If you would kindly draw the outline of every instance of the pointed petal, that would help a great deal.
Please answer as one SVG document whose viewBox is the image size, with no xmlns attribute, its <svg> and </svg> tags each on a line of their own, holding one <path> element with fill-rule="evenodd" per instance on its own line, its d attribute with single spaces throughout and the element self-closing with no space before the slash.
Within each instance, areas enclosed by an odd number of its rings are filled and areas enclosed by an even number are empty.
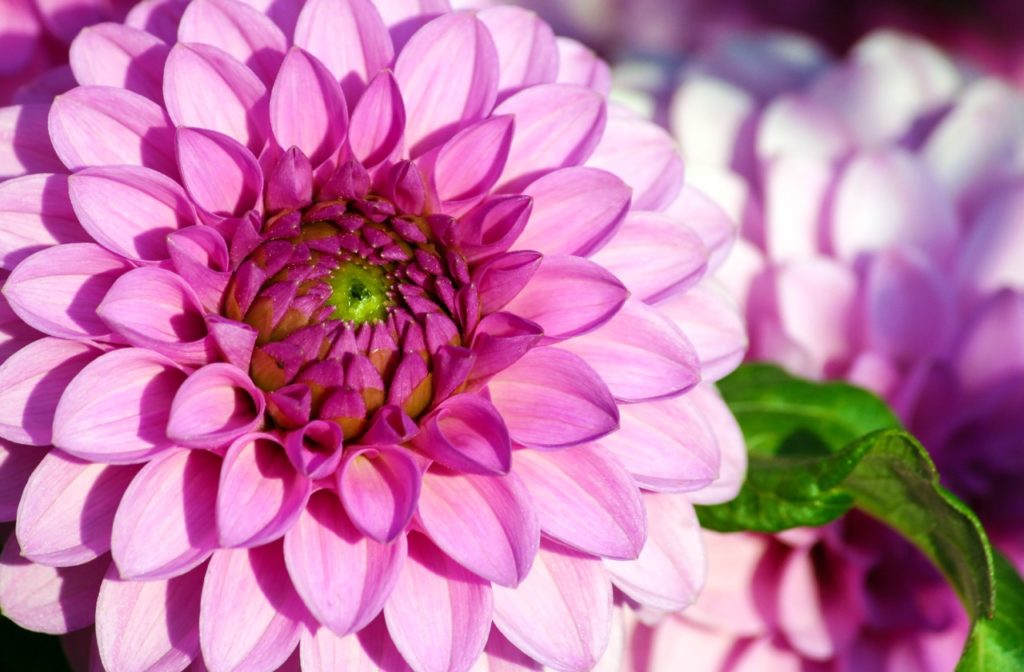
<svg viewBox="0 0 1024 672">
<path fill-rule="evenodd" d="M 0 440 L 0 522 L 14 521 L 24 489 L 31 475 L 37 466 L 46 455 L 46 450 L 33 446 L 27 446 L 11 443 L 5 440 Z"/>
<path fill-rule="evenodd" d="M 441 147 L 434 167 L 433 180 L 442 201 L 461 201 L 475 198 L 488 193 L 502 173 L 508 154 L 514 126 L 513 117 L 493 116 L 468 127 L 459 132 Z M 474 166 L 474 170 L 467 171 L 466 166 Z"/>
<path fill-rule="evenodd" d="M 337 496 L 327 491 L 319 491 L 312 498 L 293 529 L 285 537 L 284 546 L 285 560 L 295 588 L 317 620 L 338 635 L 345 635 L 360 630 L 379 614 L 395 585 L 406 554 L 405 538 L 401 537 L 393 543 L 383 544 L 364 537 L 348 522 Z"/>
<path fill-rule="evenodd" d="M 556 82 L 583 86 L 591 89 L 603 96 L 608 96 L 611 90 L 611 70 L 607 63 L 597 56 L 592 50 L 576 40 L 559 36 L 556 40 L 559 54 L 559 66 Z"/>
<path fill-rule="evenodd" d="M 182 444 L 199 447 L 216 447 L 226 445 L 235 438 L 253 430 L 261 422 L 266 402 L 263 394 L 245 372 L 228 363 L 214 363 L 206 366 L 191 374 L 179 389 L 172 402 L 167 429 L 168 436 Z"/>
<path fill-rule="evenodd" d="M 173 231 L 195 223 L 195 211 L 183 189 L 177 182 L 156 171 L 140 167 L 118 166 L 85 169 L 68 178 L 69 193 L 74 210 L 84 229 L 98 242 L 108 249 L 122 256 L 139 261 L 160 261 L 168 258 L 166 238 Z"/>
<path fill-rule="evenodd" d="M 171 360 L 150 351 L 133 348 L 125 348 L 106 353 L 85 367 L 68 385 L 55 411 L 53 437 L 54 445 L 76 456 L 92 461 L 118 463 L 143 461 L 169 447 L 172 442 L 167 438 L 166 429 L 171 400 L 187 376 Z"/>
<path fill-rule="evenodd" d="M 555 36 L 550 26 L 535 13 L 518 7 L 508 6 L 497 6 L 484 9 L 477 16 L 486 25 L 492 36 L 498 53 L 500 74 L 498 86 L 499 99 L 528 86 L 553 82 L 558 74 L 559 56 Z"/>
<path fill-rule="evenodd" d="M 283 32 L 266 13 L 248 4 L 234 0 L 200 0 L 188 4 L 178 28 L 178 42 L 199 43 L 216 46 L 253 70 L 268 86 L 276 75 L 287 48 L 287 40 Z"/>
<path fill-rule="evenodd" d="M 688 183 L 665 211 L 668 215 L 681 222 L 698 235 L 708 252 L 708 273 L 712 273 L 721 267 L 733 246 L 737 236 L 737 225 L 720 203 Z"/>
<path fill-rule="evenodd" d="M 145 166 L 172 176 L 176 175 L 173 148 L 173 130 L 166 114 L 158 104 L 140 95 L 124 89 L 102 86 L 82 86 L 58 97 L 54 102 L 49 118 L 49 132 L 56 152 L 66 166 L 71 170 L 92 166 L 129 165 Z"/>
<path fill-rule="evenodd" d="M 201 566 L 186 574 L 169 580 L 135 581 L 119 579 L 116 568 L 112 566 L 101 586 L 97 604 L 96 636 L 100 658 L 107 669 L 129 672 L 147 672 L 153 670 L 181 670 L 199 656 L 199 640 L 198 627 L 201 589 L 206 568 Z"/>
<path fill-rule="evenodd" d="M 44 249 L 23 261 L 10 275 L 3 287 L 3 293 L 15 313 L 29 325 L 52 336 L 71 339 L 100 338 L 111 335 L 110 329 L 97 315 L 96 310 L 106 292 L 118 277 L 130 268 L 130 264 L 123 259 L 92 243 L 72 243 Z"/>
<path fill-rule="evenodd" d="M 309 159 L 314 167 L 324 162 L 341 144 L 347 131 L 348 115 L 345 99 L 337 81 L 322 63 L 300 49 L 292 48 L 286 57 L 273 87 L 270 100 L 271 124 L 275 139 L 282 148 L 298 147 Z"/>
<path fill-rule="evenodd" d="M 86 242 L 90 239 L 76 219 L 68 193 L 68 178 L 62 175 L 38 174 L 10 180 L 0 183 L 0 266 L 10 271 L 20 262 L 36 251 L 62 243 Z"/>
<path fill-rule="evenodd" d="M 471 394 L 460 394 L 447 399 L 420 422 L 421 433 L 414 439 L 413 444 L 429 457 L 451 468 L 462 472 L 488 474 L 508 473 L 511 457 L 511 445 L 507 429 L 499 413 L 490 402 L 483 397 Z"/>
<path fill-rule="evenodd" d="M 403 141 L 406 120 L 404 103 L 394 75 L 388 70 L 383 70 L 371 80 L 365 91 L 359 99 L 352 113 L 349 136 L 349 142 L 354 156 L 367 168 L 371 168 L 381 163 L 394 154 Z"/>
<path fill-rule="evenodd" d="M 4 179 L 42 172 L 65 173 L 65 167 L 55 150 L 48 132 L 48 117 L 51 109 L 49 104 L 25 104 L 0 108 L 0 179 Z"/>
<path fill-rule="evenodd" d="M 232 444 L 226 453 L 220 476 L 216 506 L 216 517 L 219 542 L 222 547 L 256 546 L 268 543 L 279 538 L 292 527 L 306 504 L 311 488 L 310 482 L 296 471 L 288 460 L 283 445 L 272 434 L 250 434 L 241 437 Z"/>
<path fill-rule="evenodd" d="M 412 534 L 409 539 L 409 555 L 384 611 L 389 632 L 402 656 L 417 672 L 453 672 L 468 669 L 483 650 L 490 627 L 492 604 L 491 589 L 485 582 L 454 563 L 424 537 Z M 420 616 L 428 612 L 433 616 L 426 621 Z"/>
<path fill-rule="evenodd" d="M 417 506 L 421 487 L 421 469 L 403 446 L 368 446 L 351 449 L 338 475 L 338 488 L 345 510 L 354 526 L 369 537 L 383 543 L 390 542 L 403 533 Z"/>
<path fill-rule="evenodd" d="M 415 33 L 398 56 L 395 67 L 395 77 L 401 89 L 407 112 L 406 138 L 411 155 L 415 157 L 451 138 L 460 129 L 490 113 L 495 103 L 499 75 L 498 55 L 489 31 L 480 20 L 470 13 L 454 13 L 443 15 L 431 21 Z M 450 58 L 453 53 L 459 53 L 459 59 Z"/>
<path fill-rule="evenodd" d="M 263 174 L 254 156 L 246 148 L 227 136 L 202 129 L 179 128 L 177 132 L 177 155 L 184 186 L 197 206 L 210 213 L 238 217 L 250 210 L 258 207 L 263 189 Z"/>
<path fill-rule="evenodd" d="M 704 380 L 717 381 L 735 369 L 743 359 L 748 345 L 746 329 L 743 318 L 730 296 L 719 287 L 705 282 L 682 294 L 676 295 L 657 304 L 657 310 L 680 328 L 692 345 L 700 361 L 700 375 Z"/>
<path fill-rule="evenodd" d="M 704 505 L 722 503 L 734 499 L 738 494 L 745 479 L 747 468 L 747 449 L 742 432 L 732 412 L 722 399 L 716 388 L 712 384 L 706 383 L 698 386 L 689 392 L 688 396 L 711 426 L 721 453 L 719 473 L 718 478 L 706 487 L 686 494 L 691 503 Z"/>
<path fill-rule="evenodd" d="M 619 411 L 608 389 L 596 373 L 576 355 L 551 347 L 533 349 L 491 380 L 488 387 L 494 405 L 501 412 L 513 440 L 528 446 L 545 449 L 565 447 L 595 440 L 618 428 Z"/>
<path fill-rule="evenodd" d="M 158 103 L 162 102 L 162 84 L 164 63 L 170 50 L 169 46 L 153 34 L 134 28 L 114 23 L 105 23 L 83 28 L 71 45 L 69 56 L 71 67 L 75 78 L 80 85 L 116 87 L 132 91 Z"/>
<path fill-rule="evenodd" d="M 484 476 L 457 474 L 434 467 L 424 476 L 418 512 L 418 520 L 423 529 L 446 554 L 477 575 L 497 584 L 515 586 L 528 574 L 539 544 L 540 532 L 536 514 L 529 499 L 529 493 L 519 478 L 513 474 L 502 476 Z"/>
<path fill-rule="evenodd" d="M 110 550 L 110 538 L 115 513 L 123 495 L 139 468 L 89 463 L 69 456 L 58 450 L 51 450 L 39 465 L 26 485 L 19 511 L 16 530 L 23 555 L 37 562 L 53 566 L 71 566 L 83 564 Z"/>
<path fill-rule="evenodd" d="M 515 588 L 494 587 L 494 624 L 508 640 L 531 658 L 545 665 L 564 670 L 590 670 L 601 658 L 608 644 L 612 619 L 612 590 L 607 574 L 598 559 L 581 554 L 546 540 L 542 545 L 532 571 L 523 583 Z"/>
</svg>

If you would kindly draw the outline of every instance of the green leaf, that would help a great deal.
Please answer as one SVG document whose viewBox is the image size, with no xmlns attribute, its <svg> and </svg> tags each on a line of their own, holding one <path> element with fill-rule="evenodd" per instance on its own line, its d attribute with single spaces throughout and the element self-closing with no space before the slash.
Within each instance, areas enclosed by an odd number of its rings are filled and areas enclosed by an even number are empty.
<svg viewBox="0 0 1024 672">
<path fill-rule="evenodd" d="M 1024 668 L 1024 582 L 1004 556 L 995 553 L 996 610 L 993 619 L 978 619 L 973 625 L 962 656 L 955 672 L 1018 672 Z"/>
</svg>

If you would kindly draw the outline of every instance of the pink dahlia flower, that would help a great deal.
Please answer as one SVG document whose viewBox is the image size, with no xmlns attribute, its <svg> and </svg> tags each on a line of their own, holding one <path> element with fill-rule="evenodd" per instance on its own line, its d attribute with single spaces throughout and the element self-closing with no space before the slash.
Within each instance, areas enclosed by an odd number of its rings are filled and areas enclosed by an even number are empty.
<svg viewBox="0 0 1024 672">
<path fill-rule="evenodd" d="M 1012 553 L 1024 547 L 1024 501 L 1020 489 L 1024 466 L 1018 446 L 1024 427 L 1024 144 L 1024 96 L 994 79 L 969 79 L 942 53 L 920 40 L 879 32 L 859 44 L 847 60 L 832 63 L 811 41 L 779 35 L 739 37 L 685 73 L 669 114 L 686 156 L 690 179 L 718 196 L 742 223 L 743 239 L 721 273 L 743 305 L 750 330 L 750 358 L 776 362 L 805 377 L 847 380 L 872 389 L 886 398 L 930 450 L 950 486 L 980 513 L 997 543 Z M 967 627 L 954 595 L 914 549 L 865 517 L 849 516 L 824 530 L 798 530 L 777 536 L 709 535 L 709 585 L 695 609 L 655 630 L 641 629 L 637 641 L 656 669 L 671 669 L 705 641 L 706 670 L 873 670 L 947 672 L 954 668 Z"/>
<path fill-rule="evenodd" d="M 9 180 L 0 185 L 0 255 L 4 269 L 4 362 L 0 369 L 0 515 L 16 523 L 0 558 L 0 609 L 24 628 L 61 634 L 95 626 L 94 670 L 365 670 L 590 669 L 606 651 L 616 599 L 674 611 L 690 605 L 703 581 L 704 558 L 692 504 L 733 497 L 744 470 L 743 446 L 735 423 L 709 383 L 739 363 L 745 344 L 737 313 L 702 279 L 732 241 L 729 219 L 697 191 L 682 185 L 682 163 L 667 133 L 605 102 L 608 68 L 576 43 L 558 40 L 535 15 L 513 8 L 451 13 L 444 2 L 321 0 L 258 9 L 234 0 L 144 3 L 125 25 L 101 24 L 82 33 L 71 47 L 71 66 L 80 85 L 51 103 L 6 110 L 18 123 L 0 151 Z"/>
</svg>

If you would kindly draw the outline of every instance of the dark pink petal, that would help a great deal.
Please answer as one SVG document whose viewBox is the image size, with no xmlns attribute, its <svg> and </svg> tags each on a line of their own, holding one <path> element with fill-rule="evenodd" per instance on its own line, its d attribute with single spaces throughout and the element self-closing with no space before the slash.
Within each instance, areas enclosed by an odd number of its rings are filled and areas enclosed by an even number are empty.
<svg viewBox="0 0 1024 672">
<path fill-rule="evenodd" d="M 517 648 L 542 664 L 563 670 L 585 670 L 593 668 L 601 658 L 608 644 L 612 620 L 612 590 L 607 574 L 598 559 L 580 554 L 553 542 L 545 541 L 541 547 L 532 571 L 523 583 L 514 588 L 494 587 L 494 623 L 504 636 Z"/>
<path fill-rule="evenodd" d="M 72 170 L 89 166 L 136 165 L 148 167 L 173 176 L 177 173 L 174 159 L 173 130 L 163 109 L 156 103 L 140 95 L 124 89 L 102 86 L 84 86 L 72 90 L 56 99 L 49 114 L 49 132 L 56 152 L 66 166 Z"/>
<path fill-rule="evenodd" d="M 178 576 L 202 563 L 217 546 L 216 524 L 214 517 L 221 458 L 211 452 L 198 450 L 176 450 L 152 460 L 135 477 L 125 493 L 115 516 L 111 541 L 112 556 L 122 578 L 148 580 Z"/>
<path fill-rule="evenodd" d="M 170 50 L 169 46 L 157 37 L 147 32 L 115 23 L 103 23 L 83 29 L 72 43 L 69 54 L 71 67 L 75 78 L 80 85 L 110 86 L 130 90 L 158 103 L 162 102 L 162 84 L 164 63 Z"/>
<path fill-rule="evenodd" d="M 421 486 L 421 469 L 405 447 L 398 446 L 365 446 L 350 450 L 338 475 L 338 488 L 344 508 L 353 524 L 367 536 L 380 542 L 390 542 L 403 533 L 418 504 Z"/>
<path fill-rule="evenodd" d="M 492 188 L 504 169 L 513 133 L 514 123 L 512 117 L 499 116 L 488 118 L 460 131 L 440 148 L 434 168 L 433 181 L 441 201 L 462 201 L 475 198 L 486 193 Z"/>
<path fill-rule="evenodd" d="M 527 250 L 523 251 L 496 255 L 474 268 L 472 279 L 477 288 L 481 305 L 481 312 L 487 315 L 501 309 L 519 294 L 532 278 L 542 261 L 542 255 L 537 252 Z"/>
<path fill-rule="evenodd" d="M 213 348 L 204 319 L 204 311 L 198 297 L 180 276 L 164 269 L 145 267 L 132 270 L 120 277 L 107 293 L 97 310 L 99 316 L 130 344 L 157 352 L 185 365 L 201 365 L 209 362 L 213 355 Z"/>
<path fill-rule="evenodd" d="M 610 243 L 593 255 L 593 260 L 619 277 L 637 298 L 646 301 L 656 301 L 694 285 L 702 278 L 707 267 L 708 253 L 701 239 L 683 223 L 661 214 L 634 212 L 627 216 L 621 228 Z"/>
<path fill-rule="evenodd" d="M 550 26 L 535 13 L 521 8 L 495 6 L 479 12 L 479 18 L 490 31 L 498 52 L 500 73 L 498 91 L 500 99 L 527 86 L 554 82 L 558 72 L 559 55 L 554 34 Z"/>
<path fill-rule="evenodd" d="M 462 472 L 486 474 L 502 474 L 508 472 L 511 462 L 511 445 L 508 432 L 499 413 L 489 401 L 482 396 L 471 394 L 459 394 L 444 401 L 420 422 L 421 431 L 412 444 L 427 456 L 451 468 Z"/>
<path fill-rule="evenodd" d="M 57 407 L 54 419 L 53 440 L 55 445 L 76 456 L 92 461 L 122 463 L 143 461 L 171 446 L 166 430 L 171 401 L 187 375 L 171 360 L 147 350 L 127 348 L 106 353 L 85 367 L 68 385 Z"/>
<path fill-rule="evenodd" d="M 309 478 L 314 480 L 334 475 L 342 460 L 343 435 L 341 427 L 335 422 L 320 420 L 315 420 L 302 427 L 288 432 L 285 442 L 286 453 L 296 469 Z"/>
<path fill-rule="evenodd" d="M 139 468 L 132 466 L 118 466 L 90 463 L 69 456 L 58 450 L 51 450 L 39 465 L 26 485 L 19 511 L 16 530 L 23 555 L 37 562 L 53 566 L 70 566 L 83 564 L 110 550 L 110 539 L 115 513 L 123 495 Z"/>
<path fill-rule="evenodd" d="M 349 143 L 354 156 L 366 167 L 372 168 L 396 153 L 402 143 L 406 121 L 404 104 L 397 83 L 389 70 L 384 70 L 374 77 L 356 104 L 352 113 L 349 135 Z"/>
<path fill-rule="evenodd" d="M 747 469 L 747 450 L 743 435 L 737 422 L 731 411 L 712 384 L 706 383 L 698 386 L 686 394 L 712 427 L 721 454 L 718 478 L 707 486 L 699 490 L 687 493 L 687 498 L 694 504 L 716 504 L 726 502 L 735 498 L 743 484 Z"/>
<path fill-rule="evenodd" d="M 18 443 L 45 447 L 51 444 L 54 413 L 61 395 L 71 380 L 89 363 L 102 353 L 99 349 L 89 344 L 46 337 L 30 343 L 15 353 L 0 366 L 0 437 Z"/>
<path fill-rule="evenodd" d="M 177 155 L 184 185 L 195 204 L 209 213 L 237 217 L 250 210 L 258 207 L 263 188 L 263 174 L 257 160 L 246 148 L 227 136 L 202 129 L 179 128 L 177 132 Z"/>
<path fill-rule="evenodd" d="M 679 327 L 693 346 L 700 361 L 700 374 L 703 380 L 717 381 L 735 369 L 742 360 L 747 348 L 747 337 L 745 324 L 739 311 L 722 289 L 713 285 L 703 284 L 657 304 L 657 310 Z"/>
<path fill-rule="evenodd" d="M 473 389 L 485 383 L 492 377 L 517 361 L 537 344 L 542 337 L 543 333 L 539 325 L 507 313 L 495 313 L 484 318 L 477 327 L 472 343 L 474 362 L 467 383 L 468 388 Z"/>
<path fill-rule="evenodd" d="M 318 58 L 341 84 L 347 101 L 356 102 L 369 81 L 393 60 L 394 52 L 390 37 L 377 9 L 370 0 L 309 0 L 302 9 L 295 30 L 295 44 Z"/>
<path fill-rule="evenodd" d="M 297 147 L 309 158 L 314 167 L 320 165 L 341 145 L 348 128 L 348 115 L 345 98 L 337 81 L 322 63 L 309 54 L 296 47 L 289 51 L 273 86 L 270 101 L 270 119 L 275 139 L 282 148 Z"/>
<path fill-rule="evenodd" d="M 523 193 L 533 198 L 533 210 L 526 228 L 514 244 L 517 249 L 537 250 L 546 254 L 567 254 L 588 256 L 609 241 L 618 229 L 630 208 L 631 190 L 621 179 L 606 171 L 583 167 L 569 167 L 549 173 L 528 186 Z"/>
<path fill-rule="evenodd" d="M 597 371 L 617 400 L 629 402 L 647 401 L 681 394 L 696 385 L 701 379 L 701 366 L 694 348 L 681 330 L 657 310 L 635 299 L 630 299 L 612 319 L 593 332 L 566 341 L 561 346 L 578 355 Z"/>
<path fill-rule="evenodd" d="M 102 579 L 110 565 L 110 557 L 105 555 L 89 563 L 72 567 L 56 568 L 33 563 L 21 556 L 16 537 L 12 534 L 8 538 L 0 558 L 0 608 L 4 616 L 25 629 L 52 634 L 62 634 L 87 627 L 94 622 L 96 601 Z"/>
<path fill-rule="evenodd" d="M 701 489 L 717 479 L 720 462 L 720 451 L 711 427 L 701 411 L 688 397 L 684 395 L 665 400 L 620 406 L 622 427 L 613 434 L 602 439 L 601 443 L 624 465 L 641 487 L 657 491 L 682 492 Z"/>
<path fill-rule="evenodd" d="M 295 524 L 305 505 L 311 491 L 311 482 L 296 471 L 279 440 L 271 434 L 250 434 L 237 439 L 227 451 L 221 471 L 216 504 L 216 515 L 218 539 L 222 547 L 257 546 L 271 542 L 281 537 Z"/>
<path fill-rule="evenodd" d="M 697 517 L 686 496 L 673 494 L 645 493 L 644 502 L 648 517 L 647 541 L 637 560 L 606 560 L 605 564 L 616 586 L 630 597 L 644 605 L 663 611 L 678 611 L 692 604 L 704 583 L 706 561 Z"/>
<path fill-rule="evenodd" d="M 471 13 L 454 13 L 440 16 L 418 30 L 398 56 L 395 67 L 395 76 L 402 92 L 408 115 L 406 134 L 408 151 L 415 157 L 444 142 L 458 131 L 491 112 L 495 102 L 499 75 L 498 55 L 493 40 L 484 24 Z M 451 57 L 454 53 L 460 54 L 456 60 Z"/>
<path fill-rule="evenodd" d="M 409 555 L 384 610 L 388 630 L 397 648 L 411 667 L 419 672 L 452 672 L 469 669 L 483 650 L 490 627 L 492 608 L 491 588 L 483 581 L 458 565 L 419 534 L 409 537 Z M 423 613 L 431 613 L 431 619 L 422 619 Z"/>
<path fill-rule="evenodd" d="M 345 635 L 360 630 L 379 614 L 395 585 L 406 554 L 405 538 L 401 537 L 393 543 L 383 544 L 365 537 L 350 524 L 335 494 L 320 490 L 310 500 L 295 526 L 285 537 L 284 545 L 285 561 L 296 590 L 317 620 L 338 635 Z"/>
<path fill-rule="evenodd" d="M 175 125 L 201 128 L 222 133 L 245 145 L 255 153 L 262 149 L 267 130 L 266 107 L 267 88 L 251 70 L 220 49 L 209 45 L 177 43 L 168 56 L 164 78 L 164 96 L 168 112 Z"/>
<path fill-rule="evenodd" d="M 5 440 L 0 440 L 0 521 L 14 521 L 23 491 L 33 471 L 45 456 L 47 451 L 34 446 L 27 446 L 11 443 Z"/>
<path fill-rule="evenodd" d="M 456 239 L 468 261 L 475 262 L 508 250 L 523 232 L 532 211 L 532 198 L 521 194 L 490 197 L 458 219 L 452 229 Z"/>
<path fill-rule="evenodd" d="M 488 386 L 493 403 L 500 411 L 514 441 L 528 446 L 545 449 L 560 448 L 595 440 L 615 430 L 619 422 L 619 411 L 611 394 L 599 376 L 577 355 L 553 347 L 533 349 L 492 379 Z"/>
<path fill-rule="evenodd" d="M 261 421 L 265 405 L 264 395 L 250 379 L 247 373 L 228 363 L 215 363 L 204 367 L 191 374 L 175 395 L 171 408 L 167 429 L 168 435 L 183 445 L 202 447 L 215 447 L 225 445 L 239 436 L 253 430 Z"/>
<path fill-rule="evenodd" d="M 34 252 L 57 244 L 89 241 L 88 236 L 77 221 L 68 193 L 68 179 L 65 175 L 39 174 L 10 180 L 0 183 L 0 267 L 10 271 L 20 262 Z"/>
<path fill-rule="evenodd" d="M 516 127 L 509 158 L 500 182 L 501 188 L 507 191 L 516 191 L 555 169 L 582 164 L 590 156 L 602 135 L 606 120 L 606 108 L 604 98 L 591 90 L 576 86 L 561 84 L 547 84 L 529 88 L 512 96 L 495 109 L 495 114 L 510 114 L 515 116 Z"/>
<path fill-rule="evenodd" d="M 213 227 L 197 225 L 169 234 L 166 241 L 168 252 L 176 272 L 187 281 L 199 297 L 204 307 L 210 312 L 216 312 L 219 308 L 223 293 L 230 278 L 228 249 L 224 238 Z M 244 368 L 248 367 L 247 361 Z"/>
<path fill-rule="evenodd" d="M 200 642 L 204 661 L 209 670 L 275 670 L 291 656 L 303 629 L 302 623 L 309 617 L 287 574 L 281 542 L 252 549 L 221 550 L 214 553 L 209 565 L 202 591 L 200 617 Z"/>
<path fill-rule="evenodd" d="M 661 210 L 673 201 L 683 185 L 683 163 L 675 142 L 669 134 L 659 126 L 619 107 L 610 117 L 601 139 L 586 165 L 609 171 L 623 179 L 633 189 L 633 207 L 638 210 Z"/>
<path fill-rule="evenodd" d="M 0 357 L 5 359 L 22 347 L 35 340 L 44 335 L 32 328 L 19 318 L 10 307 L 5 297 L 0 293 Z"/>
<path fill-rule="evenodd" d="M 529 450 L 517 451 L 515 455 L 515 472 L 527 486 L 537 511 L 542 531 L 548 536 L 583 552 L 603 557 L 630 559 L 638 556 L 646 538 L 645 510 L 637 485 L 623 467 L 608 451 L 596 444 L 548 452 Z"/>
<path fill-rule="evenodd" d="M 98 316 L 96 310 L 106 292 L 118 277 L 131 267 L 127 261 L 92 243 L 73 243 L 48 248 L 36 253 L 18 265 L 3 287 L 4 295 L 15 313 L 29 325 L 52 336 L 71 339 L 100 338 L 111 335 L 110 329 Z"/>
<path fill-rule="evenodd" d="M 1008 189 L 991 198 L 972 224 L 966 236 L 958 259 L 957 278 L 967 295 L 972 297 L 993 293 L 1004 287 L 1018 289 L 1024 286 L 1024 270 L 1015 253 L 1024 242 L 1024 185 Z"/>
<path fill-rule="evenodd" d="M 630 293 L 617 278 L 602 267 L 581 257 L 565 255 L 544 256 L 539 267 L 523 290 L 505 307 L 508 312 L 537 323 L 544 329 L 546 340 L 567 339 L 593 330 L 608 322 L 621 309 Z"/>
<path fill-rule="evenodd" d="M 64 165 L 55 152 L 48 130 L 48 117 L 51 109 L 49 104 L 27 104 L 0 108 L 0 180 L 33 173 L 48 172 L 65 173 Z"/>
<path fill-rule="evenodd" d="M 434 467 L 424 475 L 417 518 L 425 533 L 449 556 L 478 576 L 501 585 L 516 586 L 527 576 L 538 548 L 540 533 L 538 521 L 526 488 L 516 475 L 496 476 L 463 475 Z"/>
<path fill-rule="evenodd" d="M 178 30 L 178 42 L 209 44 L 218 47 L 249 67 L 269 86 L 276 75 L 287 47 L 287 39 L 281 30 L 264 11 L 257 7 L 235 0 L 200 0 L 189 4 L 182 17 Z"/>
<path fill-rule="evenodd" d="M 559 36 L 556 40 L 559 54 L 559 68 L 556 80 L 559 83 L 574 84 L 590 88 L 603 96 L 607 96 L 611 89 L 611 71 L 607 63 L 600 58 L 589 48 L 575 40 Z"/>
<path fill-rule="evenodd" d="M 195 210 L 181 186 L 175 181 L 158 172 L 143 167 L 120 166 L 84 169 L 67 179 L 71 202 L 82 226 L 94 239 L 108 249 L 122 256 L 139 261 L 160 261 L 168 258 L 166 237 L 175 230 L 195 223 Z"/>
<path fill-rule="evenodd" d="M 201 590 L 206 568 L 199 567 L 184 575 L 167 580 L 135 581 L 121 579 L 112 565 L 102 584 L 97 603 L 96 636 L 100 658 L 107 669 L 140 672 L 147 670 L 181 670 L 199 656 L 199 637 L 198 628 Z"/>
</svg>

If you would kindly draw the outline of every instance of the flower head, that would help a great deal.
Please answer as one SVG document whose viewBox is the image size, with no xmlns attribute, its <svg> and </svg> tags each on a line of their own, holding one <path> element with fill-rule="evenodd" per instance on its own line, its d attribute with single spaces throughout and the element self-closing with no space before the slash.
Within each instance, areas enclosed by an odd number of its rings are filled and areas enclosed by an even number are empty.
<svg viewBox="0 0 1024 672">
<path fill-rule="evenodd" d="M 595 665 L 610 638 L 613 586 L 629 599 L 672 611 L 689 605 L 702 582 L 703 562 L 692 501 L 717 501 L 734 495 L 743 471 L 742 442 L 729 412 L 707 384 L 736 365 L 745 345 L 738 319 L 701 277 L 731 242 L 730 221 L 700 193 L 682 186 L 682 164 L 667 133 L 606 103 L 607 68 L 574 42 L 558 41 L 539 19 L 517 8 L 451 13 L 440 3 L 352 0 L 310 0 L 295 10 L 262 12 L 235 0 L 144 3 L 128 25 L 105 24 L 83 31 L 71 51 L 78 87 L 56 98 L 45 120 L 25 109 L 12 171 L 27 174 L 0 184 L 0 210 L 13 214 L 2 234 L 9 357 L 0 369 L 0 432 L 6 477 L 2 512 L 17 523 L 0 560 L 0 602 L 6 615 L 31 629 L 63 633 L 95 624 L 99 658 L 108 670 L 182 669 L 197 659 L 210 670 L 275 670 L 293 655 L 305 670 L 336 669 L 340 659 L 382 669 L 467 670 L 481 656 L 574 670 Z"/>
</svg>

